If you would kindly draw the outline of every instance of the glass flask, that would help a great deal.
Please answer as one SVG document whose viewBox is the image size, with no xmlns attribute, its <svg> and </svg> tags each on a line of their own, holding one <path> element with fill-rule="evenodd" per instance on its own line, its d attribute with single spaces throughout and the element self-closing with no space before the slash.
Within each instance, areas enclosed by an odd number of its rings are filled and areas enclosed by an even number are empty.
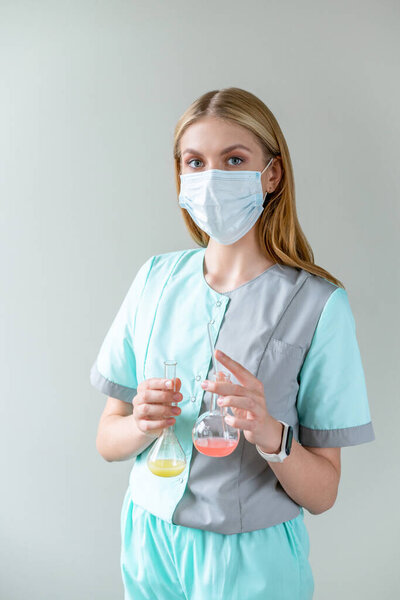
<svg viewBox="0 0 400 600">
<path fill-rule="evenodd" d="M 153 474 L 162 477 L 173 477 L 178 475 L 186 468 L 186 456 L 174 432 L 175 424 L 165 428 L 154 444 L 153 448 L 149 453 L 147 459 L 147 466 Z M 164 377 L 173 381 L 173 389 L 170 391 L 176 391 L 176 368 L 177 362 L 172 360 L 168 360 L 164 362 Z M 177 406 L 175 402 L 170 405 Z"/>
<path fill-rule="evenodd" d="M 194 445 L 199 452 L 208 456 L 215 457 L 223 457 L 232 453 L 236 448 L 239 442 L 240 436 L 240 430 L 229 425 L 224 418 L 228 413 L 228 408 L 218 406 L 217 403 L 218 394 L 212 393 L 210 405 L 210 410 L 203 413 L 198 417 L 192 430 L 192 438 Z M 219 370 L 213 378 L 216 381 L 230 381 L 230 374 Z"/>
</svg>

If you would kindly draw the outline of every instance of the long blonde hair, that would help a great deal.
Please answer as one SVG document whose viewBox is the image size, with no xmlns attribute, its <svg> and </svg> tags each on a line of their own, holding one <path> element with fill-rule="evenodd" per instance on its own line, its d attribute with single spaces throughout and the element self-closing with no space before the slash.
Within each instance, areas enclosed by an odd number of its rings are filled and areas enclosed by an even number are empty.
<svg viewBox="0 0 400 600">
<path fill-rule="evenodd" d="M 192 103 L 177 122 L 174 134 L 174 154 L 176 185 L 178 196 L 180 192 L 180 180 L 181 164 L 180 141 L 185 130 L 196 120 L 206 116 L 212 116 L 230 120 L 245 127 L 256 136 L 263 150 L 265 161 L 277 156 L 281 157 L 282 177 L 275 191 L 268 195 L 269 200 L 257 223 L 257 233 L 260 246 L 273 261 L 290 266 L 303 269 L 315 275 L 320 276 L 340 287 L 344 288 L 343 284 L 326 270 L 314 263 L 314 257 L 312 249 L 302 230 L 297 216 L 295 200 L 295 188 L 292 164 L 286 140 L 274 115 L 262 101 L 250 92 L 236 87 L 232 87 L 205 93 Z M 180 207 L 185 224 L 192 238 L 200 247 L 208 246 L 209 235 L 198 227 L 184 208 Z"/>
</svg>

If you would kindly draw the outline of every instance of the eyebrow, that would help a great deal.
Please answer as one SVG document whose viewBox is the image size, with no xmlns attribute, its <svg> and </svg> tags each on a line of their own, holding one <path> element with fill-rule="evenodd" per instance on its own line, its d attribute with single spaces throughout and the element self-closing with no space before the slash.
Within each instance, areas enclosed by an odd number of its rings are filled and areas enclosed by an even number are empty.
<svg viewBox="0 0 400 600">
<path fill-rule="evenodd" d="M 222 155 L 226 154 L 234 149 L 239 148 L 241 148 L 251 152 L 251 149 L 242 144 L 235 144 L 233 145 L 228 147 L 221 151 L 221 155 Z M 188 148 L 183 151 L 182 155 L 187 154 L 185 153 L 190 153 L 202 156 L 200 152 L 190 148 Z"/>
</svg>

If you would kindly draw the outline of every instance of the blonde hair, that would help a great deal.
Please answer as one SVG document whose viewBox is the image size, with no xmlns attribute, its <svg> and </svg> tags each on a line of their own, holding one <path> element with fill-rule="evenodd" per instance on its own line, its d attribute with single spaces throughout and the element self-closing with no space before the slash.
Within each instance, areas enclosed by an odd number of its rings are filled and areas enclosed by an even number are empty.
<svg viewBox="0 0 400 600">
<path fill-rule="evenodd" d="M 236 87 L 232 87 L 205 93 L 191 104 L 178 121 L 174 133 L 174 151 L 176 185 L 178 196 L 180 192 L 180 179 L 181 165 L 180 140 L 185 130 L 198 119 L 207 116 L 217 117 L 232 121 L 245 127 L 256 136 L 263 150 L 265 161 L 269 160 L 272 156 L 281 158 L 282 176 L 276 190 L 268 195 L 269 200 L 257 222 L 257 233 L 260 246 L 268 257 L 278 263 L 303 269 L 313 274 L 324 278 L 338 286 L 344 288 L 343 284 L 326 270 L 314 263 L 314 257 L 312 249 L 302 230 L 297 216 L 295 200 L 295 188 L 292 164 L 286 140 L 274 115 L 262 101 L 250 92 Z M 180 207 L 185 224 L 193 240 L 202 247 L 208 246 L 209 235 L 198 227 L 184 208 Z"/>
</svg>

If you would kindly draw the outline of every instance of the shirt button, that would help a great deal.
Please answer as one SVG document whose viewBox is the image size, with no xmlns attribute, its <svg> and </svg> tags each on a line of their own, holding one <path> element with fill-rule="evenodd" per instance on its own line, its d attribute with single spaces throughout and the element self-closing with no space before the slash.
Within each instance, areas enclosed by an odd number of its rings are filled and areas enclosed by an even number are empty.
<svg viewBox="0 0 400 600">
<path fill-rule="evenodd" d="M 210 324 L 214 324 L 215 322 L 215 321 L 213 318 L 210 322 Z"/>
<path fill-rule="evenodd" d="M 192 402 L 195 402 L 196 400 L 196 396 L 192 396 L 191 399 Z"/>
<path fill-rule="evenodd" d="M 202 378 L 200 377 L 202 376 L 198 375 L 194 378 L 198 381 Z"/>
<path fill-rule="evenodd" d="M 184 479 L 183 481 L 183 478 L 179 478 L 179 483 L 183 483 Z"/>
<path fill-rule="evenodd" d="M 222 306 L 220 305 L 222 304 L 220 300 L 217 300 L 216 305 L 216 306 L 220 307 L 218 306 Z"/>
</svg>

